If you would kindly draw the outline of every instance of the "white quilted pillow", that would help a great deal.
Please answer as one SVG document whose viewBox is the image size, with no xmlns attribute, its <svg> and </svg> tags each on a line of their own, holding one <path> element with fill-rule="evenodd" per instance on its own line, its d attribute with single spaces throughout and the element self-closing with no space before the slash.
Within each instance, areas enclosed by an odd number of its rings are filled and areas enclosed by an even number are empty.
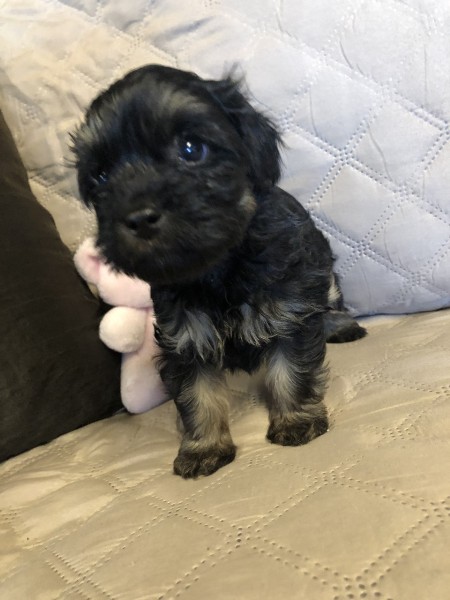
<svg viewBox="0 0 450 600">
<path fill-rule="evenodd" d="M 3 5 L 0 35 L 0 84 L 1 104 L 31 175 L 33 188 L 39 199 L 52 211 L 65 241 L 73 248 L 91 230 L 92 222 L 74 199 L 77 194 L 74 173 L 68 165 L 68 135 L 95 94 L 130 69 L 152 61 L 197 71 L 201 76 L 218 77 L 235 62 L 240 63 L 257 105 L 274 119 L 282 131 L 286 144 L 283 186 L 312 211 L 318 223 L 332 242 L 347 303 L 354 314 L 409 312 L 436 309 L 450 304 L 450 68 L 449 3 L 441 0 L 366 1 L 356 0 L 227 0 L 178 2 L 171 0 L 144 2 L 76 0 L 24 0 Z"/>
</svg>

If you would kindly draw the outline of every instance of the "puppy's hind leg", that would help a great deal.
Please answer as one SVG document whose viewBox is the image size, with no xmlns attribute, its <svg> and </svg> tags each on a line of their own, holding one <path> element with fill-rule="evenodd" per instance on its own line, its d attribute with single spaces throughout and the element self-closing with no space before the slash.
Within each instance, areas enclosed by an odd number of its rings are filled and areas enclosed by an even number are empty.
<svg viewBox="0 0 450 600">
<path fill-rule="evenodd" d="M 344 343 L 358 340 L 366 336 L 367 330 L 359 325 L 348 313 L 345 309 L 341 310 L 331 310 L 324 316 L 324 320 L 326 337 L 328 343 Z"/>
<path fill-rule="evenodd" d="M 333 273 L 331 278 L 331 282 L 328 297 L 330 311 L 324 315 L 324 323 L 326 339 L 328 343 L 341 343 L 355 341 L 364 337 L 367 333 L 366 329 L 360 326 L 349 314 L 345 306 L 341 290 L 339 284 L 338 277 Z"/>
<path fill-rule="evenodd" d="M 169 385 L 169 390 L 174 392 L 173 396 L 184 427 L 183 437 L 178 454 L 174 462 L 174 473 L 186 478 L 194 478 L 200 475 L 208 475 L 234 460 L 236 452 L 236 448 L 232 440 L 228 423 L 228 410 L 227 389 L 222 372 L 214 367 L 203 365 L 194 367 L 190 366 L 189 374 L 179 365 L 171 361 L 170 366 L 172 376 L 168 377 L 167 368 L 161 370 L 162 379 Z"/>
<path fill-rule="evenodd" d="M 266 359 L 266 370 L 263 390 L 268 405 L 270 423 L 266 437 L 273 443 L 288 446 L 294 446 L 305 444 L 328 430 L 327 412 L 323 400 L 326 383 L 326 370 L 323 365 L 325 353 L 325 341 L 321 316 L 311 316 L 291 336 L 277 338 L 270 347 Z"/>
</svg>

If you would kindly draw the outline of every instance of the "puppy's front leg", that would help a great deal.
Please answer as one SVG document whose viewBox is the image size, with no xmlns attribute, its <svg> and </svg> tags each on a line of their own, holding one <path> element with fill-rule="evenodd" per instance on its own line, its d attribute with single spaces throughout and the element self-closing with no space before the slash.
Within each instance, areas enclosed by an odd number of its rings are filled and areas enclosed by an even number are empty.
<svg viewBox="0 0 450 600">
<path fill-rule="evenodd" d="M 264 394 L 268 404 L 270 421 L 267 437 L 273 443 L 288 446 L 305 444 L 328 430 L 328 421 L 326 407 L 322 401 L 325 389 L 326 371 L 323 365 L 325 353 L 325 341 L 321 315 L 313 315 L 289 336 L 283 336 L 274 340 L 269 350 L 266 360 L 266 373 L 264 385 Z"/>
<path fill-rule="evenodd" d="M 218 369 L 212 366 L 194 364 L 187 367 L 174 361 L 172 356 L 170 360 L 162 370 L 161 375 L 172 393 L 184 426 L 184 432 L 178 455 L 174 462 L 174 472 L 184 478 L 192 478 L 201 475 L 209 475 L 235 459 L 236 448 L 232 440 L 228 423 L 228 410 L 227 389 L 223 373 Z"/>
</svg>

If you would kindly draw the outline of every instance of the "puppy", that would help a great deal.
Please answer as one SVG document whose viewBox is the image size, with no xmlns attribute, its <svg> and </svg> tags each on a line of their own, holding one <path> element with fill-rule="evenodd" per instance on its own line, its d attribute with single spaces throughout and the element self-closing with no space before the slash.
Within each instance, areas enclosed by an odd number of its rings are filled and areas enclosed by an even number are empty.
<svg viewBox="0 0 450 600">
<path fill-rule="evenodd" d="M 219 81 L 203 80 L 193 73 L 151 64 L 128 74 L 95 99 L 73 138 L 80 192 L 85 203 L 95 209 L 98 222 L 98 245 L 109 262 L 119 270 L 150 282 L 157 321 L 156 334 L 161 353 L 160 374 L 175 402 L 185 429 L 173 472 L 187 478 L 211 474 L 234 459 L 236 451 L 228 425 L 225 371 L 240 369 L 251 373 L 264 366 L 262 393 L 268 407 L 270 423 L 266 437 L 273 443 L 294 446 L 306 443 L 328 430 L 327 412 L 323 402 L 326 380 L 324 364 L 326 336 L 332 341 L 349 341 L 363 336 L 366 332 L 346 314 L 333 270 L 333 257 L 328 243 L 299 202 L 276 185 L 280 175 L 280 137 L 270 120 L 252 108 L 232 77 Z"/>
</svg>

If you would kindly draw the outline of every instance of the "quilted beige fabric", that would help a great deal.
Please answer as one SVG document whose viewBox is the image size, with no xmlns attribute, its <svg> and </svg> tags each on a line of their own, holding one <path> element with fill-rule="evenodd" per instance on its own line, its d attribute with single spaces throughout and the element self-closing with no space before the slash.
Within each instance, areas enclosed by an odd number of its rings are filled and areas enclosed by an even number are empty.
<svg viewBox="0 0 450 600">
<path fill-rule="evenodd" d="M 256 103 L 277 122 L 286 144 L 283 185 L 310 210 L 332 242 L 348 305 L 357 314 L 413 312 L 450 306 L 450 168 L 450 68 L 450 0 L 160 0 L 128 2 L 124 0 L 25 0 L 1 3 L 0 36 L 0 102 L 30 173 L 34 193 L 53 213 L 67 243 L 73 247 L 87 235 L 91 224 L 74 198 L 77 193 L 74 170 L 67 167 L 70 160 L 68 131 L 74 128 L 96 93 L 130 69 L 151 61 L 193 70 L 206 77 L 219 77 L 234 63 L 239 64 Z"/>
<path fill-rule="evenodd" d="M 0 465 L 0 600 L 24 600 L 448 600 L 450 596 L 450 346 L 450 310 L 407 317 L 383 318 L 370 322 L 370 336 L 356 343 L 328 348 L 331 376 L 327 400 L 333 425 L 325 436 L 302 448 L 279 448 L 266 442 L 267 415 L 254 396 L 247 380 L 233 379 L 232 432 L 239 449 L 236 461 L 209 478 L 186 482 L 170 473 L 179 441 L 171 402 L 137 418 L 121 415 L 80 430 Z M 74 171 L 69 168 L 68 135 L 94 94 L 129 69 L 153 61 L 195 70 L 204 76 L 218 77 L 233 62 L 241 63 L 256 102 L 276 120 L 287 142 L 284 184 L 309 207 L 334 243 L 346 293 L 354 312 L 418 310 L 450 304 L 449 175 L 450 139 L 448 1 L 439 0 L 211 0 L 131 2 L 120 0 L 25 0 L 0 4 L 0 101 L 31 176 L 32 186 L 40 201 L 52 211 L 65 241 L 73 248 L 93 227 L 77 202 Z"/>
<path fill-rule="evenodd" d="M 211 600 L 291 600 L 447 600 L 450 596 L 450 482 L 448 465 L 450 460 L 450 310 L 413 316 L 384 318 L 370 323 L 370 336 L 358 342 L 329 348 L 331 379 L 327 400 L 333 421 L 329 432 L 303 448 L 283 448 L 270 445 L 264 438 L 268 418 L 241 380 L 232 382 L 237 391 L 233 403 L 232 433 L 239 446 L 237 461 L 210 477 L 187 482 L 170 473 L 178 439 L 172 403 L 136 418 L 123 415 L 87 427 L 7 462 L 0 469 L 0 599 L 5 600 Z"/>
</svg>

